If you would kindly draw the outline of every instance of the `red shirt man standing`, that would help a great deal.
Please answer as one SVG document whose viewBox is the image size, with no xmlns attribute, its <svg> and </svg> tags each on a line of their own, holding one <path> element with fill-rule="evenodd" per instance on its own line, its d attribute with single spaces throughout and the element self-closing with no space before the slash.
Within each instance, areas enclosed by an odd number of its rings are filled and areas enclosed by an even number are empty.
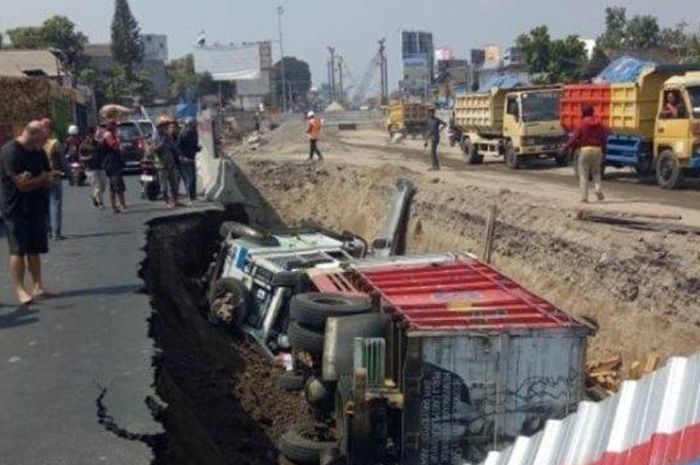
<svg viewBox="0 0 700 465">
<path fill-rule="evenodd" d="M 582 120 L 569 142 L 563 147 L 565 152 L 571 149 L 579 150 L 578 165 L 578 172 L 581 198 L 581 202 L 588 203 L 589 179 L 592 175 L 596 196 L 600 202 L 605 198 L 601 188 L 603 155 L 606 148 L 607 139 L 609 132 L 605 126 L 594 118 L 594 110 L 592 106 L 583 106 L 582 111 Z"/>
</svg>

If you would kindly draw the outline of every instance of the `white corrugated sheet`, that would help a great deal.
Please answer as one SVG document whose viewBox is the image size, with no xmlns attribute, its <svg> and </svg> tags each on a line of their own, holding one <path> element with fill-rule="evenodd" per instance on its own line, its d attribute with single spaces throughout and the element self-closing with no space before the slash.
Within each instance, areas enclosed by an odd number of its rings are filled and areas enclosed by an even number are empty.
<svg viewBox="0 0 700 465">
<path fill-rule="evenodd" d="M 578 411 L 562 420 L 549 420 L 542 431 L 531 437 L 519 437 L 512 446 L 500 452 L 490 452 L 482 465 L 700 465 L 700 352 L 689 358 L 671 358 L 663 368 L 638 381 L 625 381 L 617 394 L 599 403 L 585 401 L 580 403 Z"/>
</svg>

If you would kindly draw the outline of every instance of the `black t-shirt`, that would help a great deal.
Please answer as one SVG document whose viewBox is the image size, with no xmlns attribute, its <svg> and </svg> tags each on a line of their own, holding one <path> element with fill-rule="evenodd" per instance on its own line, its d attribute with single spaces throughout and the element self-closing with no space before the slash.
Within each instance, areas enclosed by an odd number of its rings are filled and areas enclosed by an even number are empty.
<svg viewBox="0 0 700 465">
<path fill-rule="evenodd" d="M 18 190 L 13 180 L 14 177 L 28 171 L 32 177 L 36 177 L 45 171 L 50 171 L 49 163 L 44 150 L 29 151 L 17 141 L 13 140 L 7 143 L 0 151 L 0 210 L 7 218 L 22 216 L 45 215 L 48 198 L 48 192 L 45 188 L 24 194 Z"/>
</svg>

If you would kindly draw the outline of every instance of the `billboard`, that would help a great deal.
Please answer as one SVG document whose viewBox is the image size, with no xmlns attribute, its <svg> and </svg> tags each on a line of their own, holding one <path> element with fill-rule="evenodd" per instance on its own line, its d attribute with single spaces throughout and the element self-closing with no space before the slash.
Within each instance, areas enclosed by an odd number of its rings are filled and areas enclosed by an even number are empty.
<svg viewBox="0 0 700 465">
<path fill-rule="evenodd" d="M 259 42 L 254 44 L 234 45 L 223 46 L 219 45 L 196 47 L 194 51 L 195 71 L 199 73 L 210 73 L 215 81 L 223 81 L 254 80 L 261 78 L 261 48 Z"/>
</svg>

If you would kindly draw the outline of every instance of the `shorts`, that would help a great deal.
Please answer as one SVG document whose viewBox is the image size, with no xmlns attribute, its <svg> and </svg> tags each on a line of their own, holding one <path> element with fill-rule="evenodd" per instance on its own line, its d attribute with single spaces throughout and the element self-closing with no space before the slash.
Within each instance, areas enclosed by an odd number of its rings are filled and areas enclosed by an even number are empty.
<svg viewBox="0 0 700 465">
<path fill-rule="evenodd" d="M 21 256 L 28 255 L 44 254 L 48 252 L 48 239 L 47 218 L 41 214 L 27 217 L 18 217 L 4 218 L 5 227 L 9 246 L 10 255 L 17 255 Z"/>
<path fill-rule="evenodd" d="M 109 184 L 111 192 L 118 193 L 116 194 L 125 193 L 126 189 L 125 183 L 122 175 L 120 174 L 118 175 L 114 175 L 109 177 Z"/>
</svg>

